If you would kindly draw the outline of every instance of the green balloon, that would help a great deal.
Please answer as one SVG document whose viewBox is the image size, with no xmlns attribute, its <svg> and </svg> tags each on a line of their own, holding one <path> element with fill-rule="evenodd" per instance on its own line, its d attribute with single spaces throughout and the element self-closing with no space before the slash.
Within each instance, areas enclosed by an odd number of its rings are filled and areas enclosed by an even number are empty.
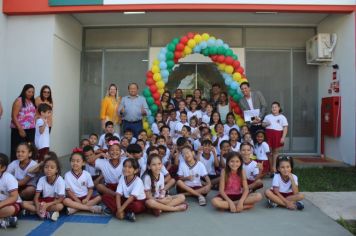
<svg viewBox="0 0 356 236">
<path fill-rule="evenodd" d="M 241 96 L 237 93 L 233 95 L 233 99 L 236 103 L 237 102 L 241 99 Z"/>
<path fill-rule="evenodd" d="M 217 54 L 222 55 L 224 55 L 226 50 L 225 48 L 220 46 L 220 47 L 217 48 Z"/>
<path fill-rule="evenodd" d="M 173 60 L 168 60 L 167 62 L 166 60 L 167 67 L 168 69 L 172 69 L 173 68 L 175 64 Z"/>
<path fill-rule="evenodd" d="M 146 100 L 148 105 L 150 106 L 154 104 L 154 98 L 152 97 L 147 97 Z"/>
<path fill-rule="evenodd" d="M 152 104 L 150 107 L 151 112 L 156 113 L 158 110 L 158 106 L 156 104 Z"/>
<path fill-rule="evenodd" d="M 233 56 L 232 54 L 232 58 L 235 60 L 238 60 L 238 56 L 234 54 Z"/>
<path fill-rule="evenodd" d="M 178 44 L 180 40 L 178 39 L 180 38 L 174 38 L 172 41 L 173 44 Z"/>
<path fill-rule="evenodd" d="M 175 45 L 172 43 L 168 44 L 168 45 L 167 49 L 172 52 L 174 52 L 175 48 Z"/>
<path fill-rule="evenodd" d="M 202 54 L 205 56 L 209 56 L 209 48 L 206 48 L 202 50 Z"/>
<path fill-rule="evenodd" d="M 217 47 L 213 47 L 215 46 L 209 48 L 209 53 L 210 55 L 214 55 L 217 54 Z"/>
<path fill-rule="evenodd" d="M 151 96 L 151 92 L 150 92 L 149 88 L 145 88 L 143 91 L 143 96 L 147 98 Z"/>
<path fill-rule="evenodd" d="M 235 94 L 235 90 L 233 90 L 229 88 L 228 93 L 232 98 Z"/>
<path fill-rule="evenodd" d="M 166 54 L 167 61 L 168 60 L 172 60 L 174 57 L 174 53 L 170 51 L 169 50 Z"/>
<path fill-rule="evenodd" d="M 231 49 L 227 49 L 225 53 L 225 56 L 232 56 L 233 55 L 233 51 Z"/>
</svg>

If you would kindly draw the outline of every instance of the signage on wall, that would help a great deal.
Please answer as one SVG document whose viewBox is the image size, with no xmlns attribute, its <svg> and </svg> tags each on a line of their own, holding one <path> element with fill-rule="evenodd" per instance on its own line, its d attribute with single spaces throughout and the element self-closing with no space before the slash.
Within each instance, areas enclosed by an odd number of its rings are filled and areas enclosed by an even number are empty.
<svg viewBox="0 0 356 236">
<path fill-rule="evenodd" d="M 339 66 L 336 64 L 331 67 L 333 67 L 332 78 L 332 82 L 331 80 L 330 85 L 328 91 L 329 94 L 335 93 L 339 93 L 340 91 L 340 79 L 338 74 Z"/>
<path fill-rule="evenodd" d="M 218 0 L 220 1 L 214 0 L 49 0 L 49 6 L 64 6 L 87 5 L 123 5 L 146 4 L 271 4 L 294 5 L 353 5 L 355 4 L 354 0 Z"/>
</svg>

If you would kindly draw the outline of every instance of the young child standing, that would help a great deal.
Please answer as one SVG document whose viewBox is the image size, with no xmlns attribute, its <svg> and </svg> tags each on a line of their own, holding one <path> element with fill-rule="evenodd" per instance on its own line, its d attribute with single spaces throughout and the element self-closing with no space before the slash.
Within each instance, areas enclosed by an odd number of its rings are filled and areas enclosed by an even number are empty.
<svg viewBox="0 0 356 236">
<path fill-rule="evenodd" d="M 180 121 L 176 123 L 176 125 L 174 129 L 176 134 L 176 137 L 180 137 L 182 136 L 181 133 L 183 126 L 189 126 L 189 123 L 187 121 L 187 113 L 186 111 L 182 111 L 181 113 L 180 111 Z"/>
<path fill-rule="evenodd" d="M 229 141 L 231 146 L 231 150 L 237 152 L 241 151 L 240 150 L 240 147 L 241 143 L 239 142 L 240 138 L 240 135 L 237 129 L 233 128 L 231 130 L 230 128 L 229 135 Z"/>
<path fill-rule="evenodd" d="M 186 195 L 194 196 L 198 198 L 199 204 L 201 206 L 206 206 L 206 200 L 204 196 L 208 194 L 211 188 L 211 183 L 206 169 L 204 165 L 199 161 L 194 158 L 194 152 L 190 146 L 185 146 L 182 150 L 184 158 L 184 161 L 179 163 L 178 173 L 179 179 L 177 182 L 177 193 L 183 193 Z M 206 185 L 203 187 L 201 179 L 202 177 L 205 181 Z"/>
<path fill-rule="evenodd" d="M 37 213 L 38 216 L 42 219 L 50 219 L 53 221 L 57 221 L 60 212 L 64 207 L 62 203 L 65 196 L 65 183 L 63 179 L 60 175 L 60 165 L 58 159 L 55 157 L 49 157 L 44 160 L 44 168 L 43 166 L 45 176 L 40 178 L 37 184 L 36 193 L 33 201 L 24 201 L 22 204 L 23 208 L 33 213 Z"/>
<path fill-rule="evenodd" d="M 219 195 L 212 199 L 212 205 L 218 209 L 229 210 L 234 213 L 237 212 L 242 212 L 243 210 L 253 208 L 254 205 L 262 199 L 262 195 L 259 193 L 250 193 L 249 195 L 249 190 L 245 173 L 242 166 L 242 159 L 241 155 L 236 152 L 231 152 L 227 155 L 226 164 L 226 168 L 222 170 L 220 180 L 219 191 Z"/>
<path fill-rule="evenodd" d="M 19 200 L 18 187 L 18 183 L 14 176 L 7 172 L 6 171 L 8 164 L 8 157 L 4 154 L 0 152 L 0 227 L 3 228 L 12 227 L 16 227 L 17 223 L 17 219 L 16 215 L 20 212 L 21 207 L 19 203 L 20 199 Z"/>
<path fill-rule="evenodd" d="M 270 169 L 270 168 L 268 157 L 269 153 L 270 155 L 270 150 L 268 144 L 264 141 L 265 139 L 265 135 L 264 131 L 260 130 L 259 129 L 256 133 L 256 142 L 257 142 L 254 147 L 254 151 L 257 158 L 257 162 L 261 164 L 263 168 L 262 171 L 262 177 L 263 177 L 269 173 Z"/>
<path fill-rule="evenodd" d="M 173 212 L 179 211 L 183 211 L 187 210 L 188 205 L 184 202 L 186 197 L 182 194 L 170 196 L 166 194 L 164 179 L 162 172 L 162 163 L 160 157 L 156 154 L 152 154 L 148 157 L 147 164 L 147 168 L 143 176 L 144 187 L 146 196 L 146 206 L 152 210 L 154 215 L 158 216 L 162 211 Z"/>
<path fill-rule="evenodd" d="M 304 209 L 304 205 L 302 201 L 300 201 L 304 199 L 304 195 L 299 192 L 298 184 L 298 180 L 297 176 L 292 173 L 293 169 L 293 161 L 292 157 L 288 156 L 279 156 L 277 159 L 277 168 L 278 172 L 274 176 L 271 189 L 266 189 L 265 194 L 268 200 L 269 207 L 274 208 L 278 206 L 281 206 L 291 210 L 295 210 L 296 209 L 300 210 Z"/>
<path fill-rule="evenodd" d="M 16 151 L 17 160 L 15 160 L 9 164 L 6 171 L 11 174 L 17 179 L 18 183 L 18 191 L 20 196 L 22 200 L 32 200 L 34 196 L 36 188 L 35 187 L 34 179 L 33 179 L 35 175 L 29 173 L 29 170 L 37 165 L 36 161 L 31 160 L 33 149 L 29 143 L 20 143 L 17 148 Z"/>
<path fill-rule="evenodd" d="M 263 169 L 262 165 L 251 159 L 252 155 L 252 150 L 253 148 L 250 143 L 241 143 L 240 149 L 240 153 L 242 157 L 243 161 L 243 168 L 246 174 L 247 181 L 248 185 L 250 191 L 253 192 L 263 187 L 262 177 L 263 177 L 262 173 L 262 169 Z"/>
<path fill-rule="evenodd" d="M 102 207 L 97 205 L 101 200 L 101 196 L 93 196 L 93 192 L 94 184 L 91 176 L 87 171 L 83 170 L 85 163 L 85 158 L 81 152 L 75 152 L 71 154 L 70 161 L 72 170 L 66 173 L 64 178 L 65 180 L 66 193 L 67 197 L 64 199 L 63 203 L 67 208 L 67 214 L 70 215 L 75 213 L 80 210 L 87 211 L 94 213 L 102 213 Z"/>
<path fill-rule="evenodd" d="M 116 199 L 111 196 L 107 195 L 103 197 L 103 201 L 111 210 L 119 220 L 126 219 L 133 222 L 136 221 L 135 214 L 141 213 L 145 211 L 145 202 L 146 196 L 144 190 L 144 186 L 142 180 L 138 176 L 140 171 L 139 169 L 139 165 L 136 159 L 132 158 L 129 158 L 124 161 L 123 166 L 124 166 L 123 175 L 119 180 L 119 184 L 116 191 Z"/>
<path fill-rule="evenodd" d="M 38 112 L 40 116 L 36 121 L 35 142 L 36 147 L 38 151 L 38 153 L 37 158 L 38 162 L 42 162 L 44 160 L 44 156 L 49 153 L 50 141 L 50 136 L 48 122 L 47 122 L 51 115 L 52 111 L 52 107 L 45 103 L 43 103 L 38 106 Z"/>
<path fill-rule="evenodd" d="M 224 134 L 224 125 L 221 123 L 219 123 L 215 125 L 216 134 L 217 135 L 213 136 L 213 146 L 215 146 L 217 151 L 217 154 L 220 155 L 220 143 L 225 140 L 229 140 L 229 138 L 228 136 Z"/>
<path fill-rule="evenodd" d="M 270 163 L 271 171 L 272 173 L 276 172 L 276 163 L 277 155 L 278 157 L 280 151 L 284 145 L 285 140 L 288 130 L 288 123 L 286 117 L 282 114 L 281 113 L 282 111 L 279 103 L 277 102 L 273 102 L 272 105 L 272 113 L 266 116 L 264 119 L 262 124 L 266 127 L 266 135 L 267 141 L 269 145 L 272 150 L 272 158 L 270 158 Z"/>
<path fill-rule="evenodd" d="M 224 125 L 224 129 L 225 135 L 229 135 L 230 130 L 232 129 L 236 129 L 238 131 L 240 130 L 238 126 L 235 123 L 235 117 L 233 113 L 234 112 L 229 112 L 226 116 L 226 124 Z"/>
<path fill-rule="evenodd" d="M 189 122 L 191 118 L 195 116 L 198 120 L 199 124 L 200 123 L 202 119 L 202 115 L 201 111 L 196 108 L 198 108 L 198 104 L 196 100 L 193 99 L 190 104 L 190 110 L 189 110 L 187 115 L 188 117 Z"/>
<path fill-rule="evenodd" d="M 151 127 L 153 134 L 159 135 L 160 133 L 158 126 L 158 123 L 163 121 L 163 117 L 161 112 L 157 112 L 156 116 L 155 117 L 155 121 L 156 122 L 152 123 Z"/>
</svg>

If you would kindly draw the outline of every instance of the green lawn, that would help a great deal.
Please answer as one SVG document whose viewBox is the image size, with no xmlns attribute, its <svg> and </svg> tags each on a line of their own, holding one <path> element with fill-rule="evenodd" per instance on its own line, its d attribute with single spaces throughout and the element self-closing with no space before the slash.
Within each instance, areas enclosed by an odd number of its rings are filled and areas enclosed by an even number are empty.
<svg viewBox="0 0 356 236">
<path fill-rule="evenodd" d="M 337 220 L 337 222 L 349 231 L 354 235 L 356 235 L 356 221 L 347 221 L 341 218 L 342 219 Z"/>
<path fill-rule="evenodd" d="M 342 191 L 356 191 L 356 168 L 354 167 L 343 168 L 337 167 L 326 167 L 322 168 L 295 168 L 293 171 L 294 174 L 298 176 L 298 180 L 300 188 L 300 191 L 309 192 L 320 192 L 329 191 L 333 192 Z"/>
</svg>

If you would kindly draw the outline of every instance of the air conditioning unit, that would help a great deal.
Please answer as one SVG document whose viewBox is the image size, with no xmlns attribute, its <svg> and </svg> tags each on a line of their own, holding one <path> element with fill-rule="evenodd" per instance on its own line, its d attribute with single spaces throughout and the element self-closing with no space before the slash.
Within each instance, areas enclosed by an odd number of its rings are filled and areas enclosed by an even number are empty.
<svg viewBox="0 0 356 236">
<path fill-rule="evenodd" d="M 316 65 L 318 65 L 333 61 L 333 51 L 335 47 L 337 39 L 337 38 L 336 34 L 320 33 L 309 39 L 306 43 L 306 54 L 307 64 Z"/>
</svg>

